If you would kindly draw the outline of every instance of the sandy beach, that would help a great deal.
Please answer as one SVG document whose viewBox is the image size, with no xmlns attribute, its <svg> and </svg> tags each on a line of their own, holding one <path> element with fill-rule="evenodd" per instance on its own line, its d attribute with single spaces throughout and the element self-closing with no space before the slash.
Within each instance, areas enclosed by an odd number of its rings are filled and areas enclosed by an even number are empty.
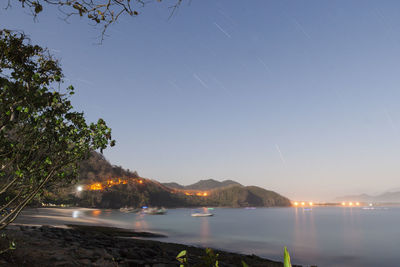
<svg viewBox="0 0 400 267">
<path fill-rule="evenodd" d="M 98 209 L 74 207 L 75 208 L 29 208 L 23 211 L 14 222 L 13 225 L 39 226 L 46 225 L 56 227 L 66 227 L 65 224 L 92 225 L 115 226 L 115 222 L 111 220 L 107 220 L 95 218 L 89 216 L 85 216 L 85 212 L 92 212 Z"/>
</svg>

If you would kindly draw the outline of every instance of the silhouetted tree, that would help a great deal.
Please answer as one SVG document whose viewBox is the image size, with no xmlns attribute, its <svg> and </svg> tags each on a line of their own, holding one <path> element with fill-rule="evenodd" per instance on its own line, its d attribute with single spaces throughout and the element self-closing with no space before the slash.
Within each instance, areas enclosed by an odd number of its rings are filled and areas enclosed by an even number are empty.
<svg viewBox="0 0 400 267">
<path fill-rule="evenodd" d="M 0 231 L 16 218 L 21 211 L 32 199 L 40 194 L 46 185 L 52 181 L 63 182 L 70 182 L 76 175 L 76 170 L 79 162 L 89 156 L 90 151 L 97 149 L 103 150 L 109 145 L 113 146 L 115 142 L 111 138 L 111 130 L 102 119 L 89 125 L 85 121 L 83 113 L 73 111 L 69 96 L 74 93 L 73 87 L 69 86 L 65 90 L 61 89 L 63 74 L 58 62 L 54 60 L 47 50 L 36 45 L 32 45 L 24 34 L 0 29 L 0 215 Z"/>
</svg>

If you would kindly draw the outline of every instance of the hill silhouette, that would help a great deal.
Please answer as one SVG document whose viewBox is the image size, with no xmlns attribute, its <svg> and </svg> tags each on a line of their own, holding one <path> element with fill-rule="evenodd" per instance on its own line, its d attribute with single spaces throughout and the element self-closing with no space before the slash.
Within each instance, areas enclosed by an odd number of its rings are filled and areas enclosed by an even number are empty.
<svg viewBox="0 0 400 267">
<path fill-rule="evenodd" d="M 357 201 L 362 202 L 383 203 L 400 203 L 400 191 L 396 191 L 394 192 L 386 192 L 375 196 L 366 194 L 354 195 L 350 195 L 336 198 L 335 201 L 341 202 L 342 201 Z"/>
<path fill-rule="evenodd" d="M 177 189 L 196 190 L 211 190 L 230 186 L 237 185 L 241 186 L 241 184 L 237 182 L 230 180 L 225 180 L 221 182 L 212 179 L 209 179 L 205 180 L 201 180 L 193 184 L 185 186 L 179 184 L 174 182 L 168 183 L 164 183 L 162 184 L 168 187 Z"/>
<path fill-rule="evenodd" d="M 229 207 L 246 207 L 250 206 L 259 207 L 286 206 L 290 206 L 290 200 L 272 191 L 269 191 L 259 187 L 251 186 L 243 186 L 236 182 L 229 180 L 220 182 L 211 179 L 200 181 L 192 185 L 184 186 L 174 183 L 162 184 L 157 181 L 151 179 L 140 177 L 137 172 L 123 169 L 122 167 L 113 165 L 106 160 L 101 154 L 93 152 L 88 160 L 82 161 L 78 179 L 76 184 L 67 186 L 58 185 L 53 187 L 45 192 L 44 197 L 41 201 L 46 203 L 78 205 L 76 206 L 103 208 L 119 208 L 127 206 L 138 208 L 144 206 L 161 206 L 169 208 L 182 207 L 214 206 Z M 82 191 L 77 190 L 78 186 L 82 187 Z"/>
</svg>

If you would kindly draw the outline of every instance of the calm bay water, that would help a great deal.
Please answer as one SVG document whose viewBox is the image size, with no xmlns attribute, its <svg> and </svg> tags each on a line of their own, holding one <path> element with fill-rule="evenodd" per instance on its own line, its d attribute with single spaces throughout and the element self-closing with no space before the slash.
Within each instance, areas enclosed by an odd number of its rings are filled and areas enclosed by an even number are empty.
<svg viewBox="0 0 400 267">
<path fill-rule="evenodd" d="M 212 212 L 216 215 L 212 217 L 191 217 L 192 209 L 170 209 L 166 215 L 146 215 L 123 213 L 113 210 L 100 210 L 88 211 L 85 216 L 95 217 L 99 219 L 112 220 L 113 224 L 138 230 L 160 232 L 169 236 L 161 241 L 182 243 L 199 246 L 209 247 L 248 254 L 254 254 L 276 260 L 282 260 L 283 247 L 287 246 L 290 252 L 293 263 L 305 265 L 332 266 L 365 266 L 400 266 L 400 207 L 378 208 L 368 210 L 360 208 L 330 207 L 316 207 L 311 210 L 299 208 L 258 208 L 253 210 L 243 209 L 215 208 Z"/>
</svg>

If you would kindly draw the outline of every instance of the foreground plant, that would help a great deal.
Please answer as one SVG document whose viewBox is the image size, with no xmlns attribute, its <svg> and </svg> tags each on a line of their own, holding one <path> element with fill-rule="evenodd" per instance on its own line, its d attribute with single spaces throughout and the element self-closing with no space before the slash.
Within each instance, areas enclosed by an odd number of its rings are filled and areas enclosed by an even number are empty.
<svg viewBox="0 0 400 267">
<path fill-rule="evenodd" d="M 213 250 L 209 248 L 206 248 L 205 253 L 206 251 L 206 255 L 202 257 L 202 262 L 193 266 L 197 267 L 218 267 L 219 263 L 218 258 L 219 254 L 215 254 Z M 188 261 L 188 254 L 186 250 L 183 250 L 178 254 L 176 258 L 180 263 L 180 267 L 185 267 L 189 266 Z M 284 248 L 284 267 L 292 267 L 290 259 L 290 256 L 286 246 Z M 242 260 L 241 263 L 243 267 L 248 267 L 247 263 Z"/>
<path fill-rule="evenodd" d="M 194 267 L 218 267 L 219 263 L 218 258 L 219 254 L 215 254 L 215 253 L 212 249 L 208 248 L 206 248 L 205 252 L 205 256 L 202 257 L 202 262 L 199 264 L 194 265 Z M 180 267 L 184 267 L 189 266 L 188 263 L 188 254 L 186 250 L 183 250 L 178 254 L 176 258 L 180 263 Z"/>
<path fill-rule="evenodd" d="M 74 89 L 71 85 L 62 91 L 61 87 L 64 76 L 57 60 L 53 59 L 47 50 L 36 45 L 32 45 L 23 33 L 17 33 L 6 30 L 0 30 L 0 215 L 0 230 L 4 228 L 15 219 L 25 206 L 33 199 L 39 196 L 44 188 L 52 182 L 63 183 L 69 183 L 75 178 L 78 165 L 80 161 L 89 156 L 90 151 L 98 149 L 103 150 L 109 145 L 113 146 L 115 141 L 111 140 L 111 130 L 101 118 L 95 123 L 88 125 L 85 120 L 83 113 L 73 111 L 69 96 L 74 93 Z"/>
<path fill-rule="evenodd" d="M 188 266 L 188 261 L 187 252 L 188 251 L 184 250 L 182 251 L 178 254 L 176 258 L 180 263 L 180 267 L 183 267 Z"/>
<path fill-rule="evenodd" d="M 292 267 L 290 259 L 290 256 L 286 246 L 284 248 L 284 267 Z"/>
</svg>

